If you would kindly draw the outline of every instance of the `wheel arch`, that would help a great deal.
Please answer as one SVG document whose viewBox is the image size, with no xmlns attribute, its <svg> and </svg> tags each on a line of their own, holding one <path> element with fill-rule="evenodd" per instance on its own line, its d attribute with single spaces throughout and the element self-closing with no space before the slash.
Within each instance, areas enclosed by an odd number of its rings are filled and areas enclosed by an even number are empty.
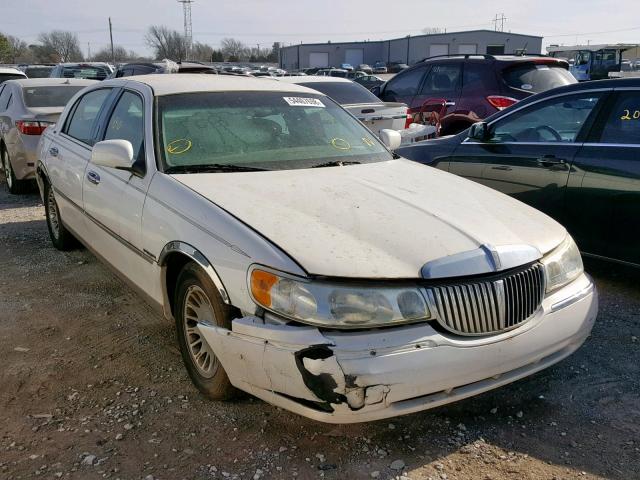
<svg viewBox="0 0 640 480">
<path fill-rule="evenodd" d="M 165 315 L 169 318 L 173 317 L 174 305 L 174 295 L 178 276 L 183 267 L 190 262 L 194 262 L 201 267 L 211 280 L 216 288 L 225 304 L 231 305 L 229 296 L 220 277 L 212 265 L 204 255 L 197 249 L 188 243 L 180 241 L 173 241 L 166 244 L 159 257 L 158 262 L 162 271 L 162 283 L 165 311 Z"/>
</svg>

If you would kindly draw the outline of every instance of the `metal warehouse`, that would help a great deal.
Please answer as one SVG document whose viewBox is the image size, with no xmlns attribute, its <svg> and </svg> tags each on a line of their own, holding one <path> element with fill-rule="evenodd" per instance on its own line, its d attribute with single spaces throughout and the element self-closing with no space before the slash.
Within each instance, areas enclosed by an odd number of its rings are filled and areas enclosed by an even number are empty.
<svg viewBox="0 0 640 480">
<path fill-rule="evenodd" d="M 377 41 L 305 44 L 295 45 L 282 48 L 280 52 L 280 66 L 290 71 L 309 67 L 323 67 L 338 66 L 344 62 L 356 66 L 363 63 L 371 65 L 378 61 L 413 64 L 427 57 L 450 54 L 516 54 L 524 52 L 536 54 L 541 53 L 542 37 L 514 33 L 489 30 L 470 31 L 430 34 Z"/>
</svg>

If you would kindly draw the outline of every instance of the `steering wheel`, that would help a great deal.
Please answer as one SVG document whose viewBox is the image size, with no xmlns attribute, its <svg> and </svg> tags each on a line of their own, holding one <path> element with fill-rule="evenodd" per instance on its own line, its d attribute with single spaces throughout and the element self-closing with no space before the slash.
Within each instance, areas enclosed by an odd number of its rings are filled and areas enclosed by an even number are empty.
<svg viewBox="0 0 640 480">
<path fill-rule="evenodd" d="M 549 132 L 555 139 L 557 141 L 561 142 L 562 138 L 558 131 L 553 128 L 547 125 L 542 125 L 535 127 L 535 131 L 538 133 L 544 130 L 545 131 Z"/>
</svg>

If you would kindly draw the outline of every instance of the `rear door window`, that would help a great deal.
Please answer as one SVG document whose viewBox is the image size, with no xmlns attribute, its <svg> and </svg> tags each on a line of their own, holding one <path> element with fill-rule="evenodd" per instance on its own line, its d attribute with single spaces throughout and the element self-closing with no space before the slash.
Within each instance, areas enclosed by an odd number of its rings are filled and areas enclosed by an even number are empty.
<svg viewBox="0 0 640 480">
<path fill-rule="evenodd" d="M 609 112 L 601 134 L 601 143 L 613 144 L 636 145 L 640 145 L 640 91 L 620 92 L 613 101 L 612 107 Z"/>
<path fill-rule="evenodd" d="M 421 89 L 421 95 L 438 96 L 447 96 L 454 92 L 458 91 L 460 87 L 461 73 L 461 63 L 457 64 L 444 64 L 434 65 L 428 75 Z"/>
<path fill-rule="evenodd" d="M 539 93 L 554 88 L 575 83 L 577 82 L 574 76 L 566 69 L 560 66 L 547 65 L 541 64 L 524 64 L 506 69 L 503 73 L 504 80 L 509 87 L 532 93 Z"/>
<path fill-rule="evenodd" d="M 81 142 L 90 145 L 95 143 L 93 139 L 94 129 L 101 109 L 113 89 L 108 88 L 105 88 L 97 90 L 91 91 L 80 98 L 76 104 L 65 127 L 64 133 Z"/>
</svg>

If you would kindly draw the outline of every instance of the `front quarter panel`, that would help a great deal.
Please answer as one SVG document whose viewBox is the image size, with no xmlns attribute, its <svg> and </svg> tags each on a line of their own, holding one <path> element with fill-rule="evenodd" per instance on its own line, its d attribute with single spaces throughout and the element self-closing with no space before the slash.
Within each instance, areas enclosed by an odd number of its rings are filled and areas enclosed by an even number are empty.
<svg viewBox="0 0 640 480">
<path fill-rule="evenodd" d="M 208 260 L 221 280 L 229 296 L 230 303 L 244 311 L 251 312 L 255 311 L 255 305 L 248 294 L 247 273 L 249 266 L 256 263 L 266 265 L 275 269 L 298 275 L 306 275 L 297 263 L 251 228 L 240 221 L 224 210 L 168 175 L 157 173 L 154 177 L 150 186 L 145 204 L 142 221 L 144 249 L 158 259 L 168 242 L 183 242 L 195 248 Z"/>
</svg>

